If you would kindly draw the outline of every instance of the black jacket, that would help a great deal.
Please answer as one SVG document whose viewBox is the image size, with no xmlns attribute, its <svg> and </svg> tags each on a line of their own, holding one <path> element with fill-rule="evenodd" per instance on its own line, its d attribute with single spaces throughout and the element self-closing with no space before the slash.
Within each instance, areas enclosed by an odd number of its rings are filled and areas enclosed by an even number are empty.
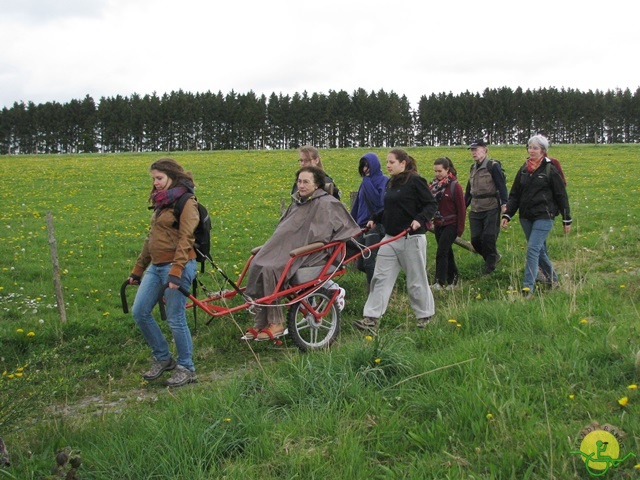
<svg viewBox="0 0 640 480">
<path fill-rule="evenodd" d="M 392 185 L 393 179 L 387 183 L 384 199 L 384 211 L 372 217 L 376 223 L 382 223 L 387 234 L 394 236 L 410 226 L 413 220 L 421 222 L 421 228 L 410 233 L 413 234 L 426 234 L 425 224 L 431 220 L 437 209 L 438 203 L 432 195 L 425 179 L 413 173 L 404 184 Z"/>
<path fill-rule="evenodd" d="M 558 215 L 562 215 L 563 222 L 566 226 L 572 222 L 567 192 L 562 177 L 549 159 L 545 158 L 535 172 L 529 173 L 525 163 L 520 169 L 514 180 L 509 196 L 506 213 L 502 217 L 510 220 L 518 210 L 520 217 L 532 221 L 540 219 L 553 219 Z"/>
</svg>

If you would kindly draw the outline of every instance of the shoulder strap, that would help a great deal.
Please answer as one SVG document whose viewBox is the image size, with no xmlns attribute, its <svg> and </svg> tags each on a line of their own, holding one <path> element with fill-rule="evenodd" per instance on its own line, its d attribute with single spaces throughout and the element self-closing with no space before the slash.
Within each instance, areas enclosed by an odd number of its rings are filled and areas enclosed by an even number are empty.
<svg viewBox="0 0 640 480">
<path fill-rule="evenodd" d="M 455 179 L 450 182 L 450 193 L 453 198 L 454 196 L 455 185 L 458 183 Z"/>
<path fill-rule="evenodd" d="M 175 202 L 174 207 L 174 218 L 175 216 L 174 228 L 179 228 L 179 223 L 181 214 L 187 201 L 192 197 L 196 199 L 195 195 L 190 192 L 186 192 Z"/>
</svg>

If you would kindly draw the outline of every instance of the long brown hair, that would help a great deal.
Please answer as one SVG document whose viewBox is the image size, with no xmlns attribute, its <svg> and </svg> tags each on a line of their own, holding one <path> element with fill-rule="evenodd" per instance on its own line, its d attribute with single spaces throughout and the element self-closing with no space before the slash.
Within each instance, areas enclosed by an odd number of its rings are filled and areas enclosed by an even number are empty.
<svg viewBox="0 0 640 480">
<path fill-rule="evenodd" d="M 402 185 L 406 183 L 412 175 L 418 175 L 417 163 L 413 157 L 409 155 L 406 151 L 400 148 L 394 148 L 388 153 L 395 156 L 396 159 L 400 162 L 405 162 L 405 170 L 400 174 L 391 176 L 389 183 L 391 186 Z"/>
<path fill-rule="evenodd" d="M 194 184 L 193 176 L 191 172 L 185 171 L 183 167 L 178 162 L 171 158 L 161 158 L 152 163 L 149 170 L 157 170 L 166 174 L 172 181 L 172 186 L 176 186 L 180 184 L 193 188 Z M 152 185 L 151 194 L 154 194 L 155 189 Z"/>
</svg>

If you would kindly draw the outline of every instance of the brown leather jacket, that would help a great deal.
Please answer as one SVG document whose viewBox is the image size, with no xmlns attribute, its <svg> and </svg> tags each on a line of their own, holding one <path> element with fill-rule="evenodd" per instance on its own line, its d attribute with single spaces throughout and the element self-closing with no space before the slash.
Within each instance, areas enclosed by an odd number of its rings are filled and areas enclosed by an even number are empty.
<svg viewBox="0 0 640 480">
<path fill-rule="evenodd" d="M 188 260 L 196 258 L 194 247 L 194 232 L 199 222 L 199 214 L 196 200 L 192 197 L 185 203 L 184 208 L 180 216 L 179 229 L 174 227 L 175 218 L 173 206 L 152 213 L 150 228 L 141 252 L 132 271 L 134 275 L 141 277 L 149 263 L 158 264 L 173 263 L 168 275 L 180 278 L 184 267 Z"/>
</svg>

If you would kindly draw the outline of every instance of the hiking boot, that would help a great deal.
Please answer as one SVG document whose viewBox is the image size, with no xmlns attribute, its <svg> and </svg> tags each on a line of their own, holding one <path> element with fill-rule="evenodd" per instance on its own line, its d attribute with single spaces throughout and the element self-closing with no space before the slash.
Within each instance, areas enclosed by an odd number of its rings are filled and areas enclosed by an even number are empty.
<svg viewBox="0 0 640 480">
<path fill-rule="evenodd" d="M 166 386 L 171 387 L 176 387 L 185 385 L 189 383 L 195 383 L 197 379 L 196 373 L 180 365 L 177 365 L 175 371 L 172 375 L 166 382 Z"/>
<path fill-rule="evenodd" d="M 363 319 L 354 321 L 353 324 L 355 327 L 361 330 L 368 330 L 377 329 L 378 325 L 378 319 L 370 317 L 364 317 Z"/>
<path fill-rule="evenodd" d="M 166 360 L 158 360 L 154 358 L 152 361 L 151 367 L 148 371 L 143 374 L 143 380 L 154 380 L 161 376 L 165 371 L 173 370 L 176 366 L 176 361 L 171 357 Z"/>
<path fill-rule="evenodd" d="M 431 317 L 426 317 L 418 319 L 417 323 L 417 327 L 420 328 L 424 328 L 429 324 L 430 324 L 433 318 L 433 316 L 429 316 Z"/>
<path fill-rule="evenodd" d="M 546 275 L 540 270 L 538 270 L 538 272 L 537 276 L 535 280 L 536 283 L 540 283 L 545 284 L 549 282 L 549 281 Z"/>
</svg>

